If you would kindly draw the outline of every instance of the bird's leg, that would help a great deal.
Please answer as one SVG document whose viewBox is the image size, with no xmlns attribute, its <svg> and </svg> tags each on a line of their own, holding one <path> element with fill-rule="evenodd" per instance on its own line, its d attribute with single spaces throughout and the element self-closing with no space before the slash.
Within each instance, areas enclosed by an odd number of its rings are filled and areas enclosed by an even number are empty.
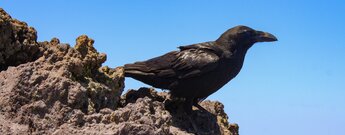
<svg viewBox="0 0 345 135">
<path fill-rule="evenodd" d="M 205 112 L 209 112 L 199 104 L 199 100 L 197 98 L 193 100 L 193 105 L 199 109 L 200 111 Z"/>
<path fill-rule="evenodd" d="M 201 104 L 196 103 L 196 104 L 193 105 L 198 108 L 200 111 L 204 112 L 208 112 L 205 108 L 200 105 Z"/>
<path fill-rule="evenodd" d="M 192 113 L 193 100 L 189 99 L 186 98 L 184 102 L 184 104 L 183 108 L 185 112 L 189 115 L 193 114 Z"/>
<path fill-rule="evenodd" d="M 193 101 L 192 99 L 188 99 L 186 98 L 184 105 L 184 109 L 187 115 L 187 117 L 189 120 L 195 132 L 197 133 L 199 132 L 198 128 L 196 124 L 191 117 L 192 117 L 192 111 Z"/>
</svg>

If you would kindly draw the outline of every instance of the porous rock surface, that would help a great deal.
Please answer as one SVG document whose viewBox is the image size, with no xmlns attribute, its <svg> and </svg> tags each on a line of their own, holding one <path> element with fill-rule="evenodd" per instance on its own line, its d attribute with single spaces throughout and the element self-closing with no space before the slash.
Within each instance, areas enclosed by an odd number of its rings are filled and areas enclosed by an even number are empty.
<svg viewBox="0 0 345 135">
<path fill-rule="evenodd" d="M 147 88 L 142 88 L 136 91 L 131 89 L 121 97 L 124 87 L 124 81 L 123 68 L 119 67 L 113 69 L 102 65 L 106 60 L 106 55 L 98 52 L 93 46 L 94 40 L 85 35 L 79 36 L 76 40 L 76 44 L 73 48 L 68 44 L 60 43 L 59 39 L 54 38 L 50 41 L 38 42 L 36 30 L 25 23 L 14 19 L 0 8 L 0 130 L 0 134 L 101 134 L 140 135 L 163 135 L 170 134 L 174 135 L 195 134 L 213 134 L 238 135 L 238 126 L 234 124 L 229 124 L 227 116 L 224 112 L 222 103 L 217 102 L 205 101 L 200 104 L 208 111 L 206 112 L 195 109 L 191 115 L 186 115 L 181 109 L 177 102 L 171 102 L 168 92 L 160 92 Z"/>
</svg>

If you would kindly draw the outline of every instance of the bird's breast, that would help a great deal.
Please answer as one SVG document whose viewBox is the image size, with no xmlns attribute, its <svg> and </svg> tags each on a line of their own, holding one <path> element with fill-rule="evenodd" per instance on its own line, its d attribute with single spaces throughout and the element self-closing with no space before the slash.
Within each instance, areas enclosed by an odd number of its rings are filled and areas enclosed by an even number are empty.
<svg viewBox="0 0 345 135">
<path fill-rule="evenodd" d="M 224 61 L 225 62 L 220 64 L 220 65 L 214 73 L 209 73 L 215 75 L 211 75 L 209 76 L 214 76 L 215 80 L 213 83 L 214 87 L 218 90 L 219 89 L 227 83 L 232 79 L 237 76 L 241 69 L 243 65 L 243 61 L 235 60 L 228 60 Z"/>
</svg>

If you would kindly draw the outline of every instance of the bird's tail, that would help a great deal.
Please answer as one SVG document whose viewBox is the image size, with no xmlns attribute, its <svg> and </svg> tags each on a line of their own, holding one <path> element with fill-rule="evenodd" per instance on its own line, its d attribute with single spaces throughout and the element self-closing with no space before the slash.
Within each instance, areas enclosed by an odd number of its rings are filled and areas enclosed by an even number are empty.
<svg viewBox="0 0 345 135">
<path fill-rule="evenodd" d="M 147 64 L 143 62 L 137 62 L 133 64 L 125 64 L 124 66 L 125 76 L 128 77 L 144 76 L 153 75 L 151 74 L 154 74 L 149 72 L 149 68 L 145 65 Z"/>
</svg>

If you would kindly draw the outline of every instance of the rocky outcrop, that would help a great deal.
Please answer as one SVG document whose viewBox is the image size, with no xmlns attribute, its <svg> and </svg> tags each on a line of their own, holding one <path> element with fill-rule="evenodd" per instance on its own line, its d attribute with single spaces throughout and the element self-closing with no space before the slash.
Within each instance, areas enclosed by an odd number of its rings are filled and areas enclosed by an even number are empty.
<svg viewBox="0 0 345 135">
<path fill-rule="evenodd" d="M 24 22 L 19 21 L 15 19 L 12 19 L 10 15 L 9 15 L 2 9 L 0 9 L 1 18 L 0 19 L 0 71 L 5 69 L 9 66 L 16 66 L 20 64 L 36 60 L 38 57 L 42 55 L 40 49 L 42 49 L 38 44 L 36 41 L 37 37 L 37 33 L 35 29 L 31 27 L 27 27 L 29 26 Z"/>
<path fill-rule="evenodd" d="M 119 67 L 113 69 L 102 65 L 106 60 L 106 55 L 98 52 L 93 46 L 94 41 L 86 35 L 79 36 L 76 40 L 76 44 L 73 48 L 68 44 L 60 43 L 59 39 L 54 38 L 50 41 L 38 42 L 35 29 L 20 21 L 13 18 L 0 8 L 0 123 L 0 134 L 124 134 L 137 134 L 141 135 L 154 134 L 215 134 L 234 135 L 238 134 L 238 126 L 234 124 L 229 124 L 227 116 L 224 112 L 222 103 L 217 102 L 205 101 L 200 104 L 208 111 L 195 109 L 191 115 L 186 115 L 179 106 L 177 101 L 173 101 L 166 92 L 157 92 L 153 89 L 143 88 L 136 90 L 130 90 L 121 97 L 124 87 L 123 69 Z"/>
</svg>

